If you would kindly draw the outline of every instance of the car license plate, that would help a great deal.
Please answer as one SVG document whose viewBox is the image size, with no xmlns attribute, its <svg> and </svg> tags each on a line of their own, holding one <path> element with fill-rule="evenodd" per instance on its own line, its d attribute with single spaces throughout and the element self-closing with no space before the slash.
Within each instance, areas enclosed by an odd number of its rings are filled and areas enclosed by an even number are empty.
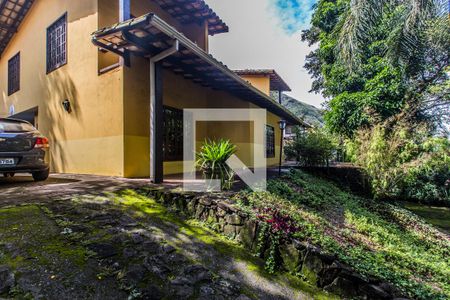
<svg viewBox="0 0 450 300">
<path fill-rule="evenodd" d="M 14 159 L 10 158 L 0 158 L 0 166 L 10 166 L 15 164 L 15 163 Z"/>
</svg>

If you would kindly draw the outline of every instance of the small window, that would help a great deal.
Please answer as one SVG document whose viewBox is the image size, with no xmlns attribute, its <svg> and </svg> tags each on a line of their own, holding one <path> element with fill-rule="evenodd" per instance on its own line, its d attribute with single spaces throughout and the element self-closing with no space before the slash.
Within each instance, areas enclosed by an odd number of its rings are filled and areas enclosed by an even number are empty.
<svg viewBox="0 0 450 300">
<path fill-rule="evenodd" d="M 8 95 L 10 95 L 20 90 L 20 53 L 18 53 L 8 61 Z"/>
<path fill-rule="evenodd" d="M 59 19 L 49 27 L 47 29 L 47 73 L 51 72 L 67 63 L 67 15 L 65 14 Z"/>
<path fill-rule="evenodd" d="M 164 138 L 163 147 L 164 161 L 183 161 L 183 111 L 175 108 L 164 106 Z"/>
<path fill-rule="evenodd" d="M 271 125 L 266 125 L 266 158 L 271 158 L 275 157 L 275 132 L 274 127 L 270 126 Z"/>
</svg>

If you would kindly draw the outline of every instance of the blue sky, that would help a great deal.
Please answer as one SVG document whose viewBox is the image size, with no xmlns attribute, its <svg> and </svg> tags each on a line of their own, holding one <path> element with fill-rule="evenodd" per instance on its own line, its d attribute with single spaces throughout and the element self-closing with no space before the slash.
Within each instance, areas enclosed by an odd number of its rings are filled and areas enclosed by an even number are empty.
<svg viewBox="0 0 450 300">
<path fill-rule="evenodd" d="M 308 27 L 313 5 L 316 0 L 205 0 L 223 20 L 229 25 L 230 29 L 228 33 L 219 34 L 210 38 L 210 50 L 211 54 L 232 69 L 259 68 L 275 69 L 289 85 L 293 91 L 289 95 L 304 102 L 320 107 L 324 100 L 323 96 L 309 93 L 311 88 L 312 80 L 304 67 L 306 55 L 314 49 L 301 41 L 300 31 Z"/>
<path fill-rule="evenodd" d="M 311 17 L 314 5 L 318 0 L 270 0 L 270 4 L 269 9 L 273 9 L 275 15 L 279 18 L 280 25 L 287 34 L 292 34 L 296 33 L 300 30 L 308 27 Z"/>
</svg>

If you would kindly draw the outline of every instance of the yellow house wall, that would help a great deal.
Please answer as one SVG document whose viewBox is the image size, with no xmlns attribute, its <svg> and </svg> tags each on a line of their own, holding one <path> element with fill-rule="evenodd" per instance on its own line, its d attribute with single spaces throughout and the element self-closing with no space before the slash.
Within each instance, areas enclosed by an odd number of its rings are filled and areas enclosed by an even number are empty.
<svg viewBox="0 0 450 300">
<path fill-rule="evenodd" d="M 124 105 L 125 159 L 125 177 L 149 177 L 149 149 L 150 145 L 149 138 L 149 68 L 148 61 L 140 58 L 133 58 L 132 67 L 124 69 Z M 257 106 L 236 97 L 226 92 L 203 87 L 168 70 L 164 70 L 163 97 L 164 105 L 180 109 L 187 108 L 257 108 Z M 253 124 L 249 122 L 198 122 L 196 146 L 198 152 L 205 138 L 216 139 L 222 138 L 231 140 L 237 147 L 237 156 L 247 165 L 251 167 L 258 167 L 253 165 Z M 276 150 L 276 157 L 267 159 L 268 166 L 278 164 L 280 133 L 278 126 L 279 117 L 267 111 L 267 123 L 275 128 Z M 183 161 L 165 161 L 164 166 L 164 175 L 183 173 Z"/>
<path fill-rule="evenodd" d="M 241 75 L 240 77 L 251 84 L 253 86 L 261 91 L 267 95 L 270 95 L 270 76 L 264 75 Z"/>
<path fill-rule="evenodd" d="M 119 0 L 98 0 L 98 28 L 102 28 L 107 27 L 118 22 L 119 22 Z M 120 58 L 116 54 L 109 52 L 102 51 L 98 51 L 98 69 L 99 71 L 105 68 L 118 63 Z"/>
<path fill-rule="evenodd" d="M 38 106 L 39 110 L 38 118 L 39 130 L 50 139 L 51 170 L 56 172 L 97 174 L 123 176 L 123 88 L 122 73 L 120 69 L 98 77 L 98 49 L 90 42 L 90 34 L 98 28 L 97 0 L 40 0 L 35 2 L 12 41 L 0 59 L 0 116 L 4 117 L 8 115 L 9 108 L 13 103 L 16 113 Z M 68 64 L 46 75 L 46 29 L 67 11 L 68 25 Z M 7 96 L 7 60 L 20 51 L 21 55 L 20 90 L 11 96 Z M 61 104 L 64 99 L 70 99 L 73 110 L 70 114 L 64 111 Z"/>
<path fill-rule="evenodd" d="M 267 166 L 275 166 L 279 165 L 280 147 L 281 131 L 280 131 L 278 122 L 282 119 L 278 116 L 270 112 L 267 112 L 267 124 L 275 128 L 275 156 L 272 158 L 267 158 Z"/>
<path fill-rule="evenodd" d="M 165 105 L 181 109 L 186 108 L 257 108 L 257 106 L 247 101 L 238 98 L 226 92 L 203 87 L 169 71 L 165 71 L 164 76 L 164 88 L 163 92 Z M 253 161 L 253 123 L 249 122 L 200 122 L 197 125 L 197 152 L 205 138 L 214 139 L 228 139 L 237 146 L 237 155 L 248 167 L 255 167 Z M 274 158 L 267 158 L 267 165 L 272 166 L 278 164 L 280 149 L 279 147 L 281 135 L 278 125 L 279 117 L 270 112 L 267 112 L 267 123 L 275 128 L 275 144 L 276 154 Z M 181 161 L 177 162 L 164 162 L 164 173 L 167 175 L 181 173 L 183 169 Z"/>
<path fill-rule="evenodd" d="M 123 175 L 126 177 L 145 177 L 149 176 L 149 151 L 150 147 L 149 134 L 149 106 L 150 96 L 149 61 L 141 58 L 132 57 L 131 68 L 126 67 L 120 68 L 116 71 L 123 72 L 123 97 L 122 101 L 123 111 Z M 171 25 L 195 42 L 202 48 L 207 51 L 208 49 L 208 35 L 206 23 L 200 25 L 196 24 L 182 24 L 168 14 L 155 3 L 147 0 L 131 0 L 131 14 L 136 17 L 152 12 L 156 14 Z M 118 1 L 103 0 L 99 0 L 99 27 L 108 26 L 118 21 Z M 98 70 L 111 65 L 118 61 L 117 56 L 109 53 L 99 53 Z M 176 162 L 172 164 L 178 171 L 180 163 Z M 171 169 L 171 163 L 166 163 L 167 168 Z"/>
<path fill-rule="evenodd" d="M 148 177 L 150 173 L 150 141 L 149 137 L 150 117 L 149 113 L 150 109 L 150 82 L 149 61 L 145 59 L 136 57 L 132 57 L 131 64 L 132 68 L 124 67 L 124 92 L 123 105 L 124 109 L 123 113 L 124 127 L 124 173 L 125 177 Z"/>
<path fill-rule="evenodd" d="M 57 172 L 142 177 L 149 176 L 149 70 L 148 59 L 132 58 L 132 68 L 121 67 L 99 76 L 98 68 L 118 59 L 111 55 L 105 60 L 90 40 L 90 34 L 98 28 L 106 25 L 117 17 L 108 0 L 41 0 L 36 1 L 19 30 L 0 59 L 0 116 L 7 117 L 10 105 L 14 104 L 16 113 L 35 107 L 39 108 L 38 122 L 40 131 L 50 138 L 51 170 Z M 205 88 L 166 70 L 164 74 L 164 104 L 179 108 L 249 108 L 255 106 L 226 92 Z M 253 124 L 242 122 L 231 125 L 227 122 L 210 122 L 198 125 L 197 149 L 206 137 L 229 139 L 237 145 L 240 160 L 252 167 L 253 155 L 252 140 Z M 68 19 L 68 64 L 46 75 L 46 28 L 66 12 Z M 21 90 L 10 96 L 7 95 L 7 60 L 20 51 L 21 55 Z M 137 16 L 152 10 L 169 22 L 176 23 L 156 7 L 151 7 L 150 1 L 136 1 L 132 2 L 132 13 Z M 195 39 L 197 35 L 199 45 L 207 48 L 206 28 L 198 25 L 184 26 L 174 24 Z M 165 174 L 181 173 L 182 162 L 164 162 Z M 71 101 L 73 110 L 71 115 L 64 111 L 61 103 L 65 98 Z M 268 112 L 268 123 L 277 128 L 278 118 Z M 268 160 L 268 164 L 276 164 L 277 158 Z M 277 143 L 279 145 L 279 130 L 275 130 Z"/>
</svg>

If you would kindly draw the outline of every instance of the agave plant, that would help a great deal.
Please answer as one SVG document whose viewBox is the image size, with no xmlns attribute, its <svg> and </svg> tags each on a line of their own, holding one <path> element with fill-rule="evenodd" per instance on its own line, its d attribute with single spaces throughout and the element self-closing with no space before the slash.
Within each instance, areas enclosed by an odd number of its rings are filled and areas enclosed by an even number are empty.
<svg viewBox="0 0 450 300">
<path fill-rule="evenodd" d="M 196 153 L 196 165 L 202 170 L 206 180 L 210 181 L 214 179 L 219 179 L 221 183 L 221 187 L 224 189 L 230 189 L 232 185 L 234 176 L 234 171 L 225 163 L 236 151 L 236 146 L 228 140 L 218 140 L 220 141 L 205 140 L 200 152 Z"/>
</svg>

